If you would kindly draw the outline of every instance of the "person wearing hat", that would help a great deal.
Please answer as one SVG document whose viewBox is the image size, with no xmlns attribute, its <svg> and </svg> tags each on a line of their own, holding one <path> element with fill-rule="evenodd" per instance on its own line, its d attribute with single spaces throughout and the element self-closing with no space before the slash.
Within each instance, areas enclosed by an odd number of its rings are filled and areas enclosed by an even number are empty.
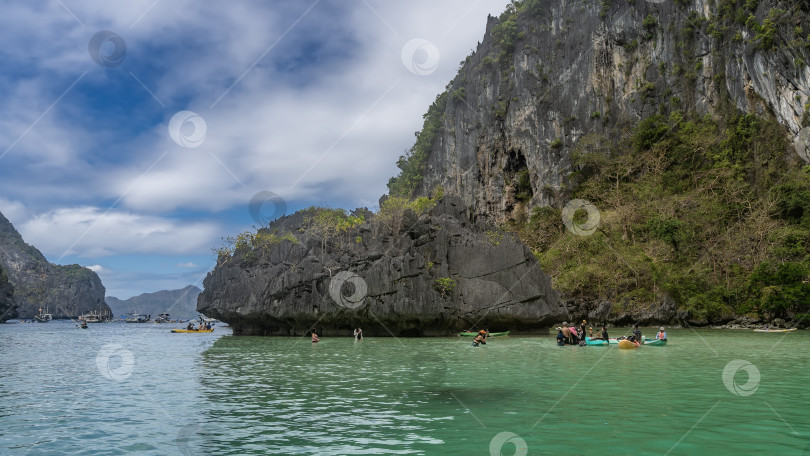
<svg viewBox="0 0 810 456">
<path fill-rule="evenodd" d="M 561 327 L 557 327 L 558 332 L 557 337 L 557 345 L 560 346 L 564 346 L 565 344 L 565 337 L 564 335 Z"/>
<path fill-rule="evenodd" d="M 665 333 L 665 329 L 663 326 L 659 328 L 659 332 L 657 333 L 656 338 L 658 340 L 666 340 L 667 338 L 666 331 Z"/>
<path fill-rule="evenodd" d="M 476 347 L 480 345 L 478 344 L 484 345 L 486 344 L 486 340 L 488 335 L 488 331 L 486 330 L 480 330 L 479 332 L 474 339 L 472 343 L 472 346 Z"/>
</svg>

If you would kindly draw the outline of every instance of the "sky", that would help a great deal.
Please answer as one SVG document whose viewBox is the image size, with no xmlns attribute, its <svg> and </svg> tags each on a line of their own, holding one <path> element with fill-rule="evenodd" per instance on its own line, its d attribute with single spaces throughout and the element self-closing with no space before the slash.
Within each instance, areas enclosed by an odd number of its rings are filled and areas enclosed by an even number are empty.
<svg viewBox="0 0 810 456">
<path fill-rule="evenodd" d="M 98 0 L 3 1 L 0 27 L 0 210 L 19 230 L 26 242 L 38 248 L 52 263 L 85 265 L 99 273 L 108 295 L 125 299 L 145 292 L 199 285 L 215 263 L 211 248 L 222 245 L 222 238 L 263 225 L 280 215 L 313 205 L 352 209 L 360 206 L 376 210 L 389 178 L 397 174 L 396 159 L 412 145 L 428 106 L 453 78 L 461 62 L 483 38 L 488 15 L 499 15 L 509 3 L 505 0 L 384 1 L 380 0 L 319 0 L 204 2 L 185 0 L 136 0 L 107 2 Z"/>
</svg>

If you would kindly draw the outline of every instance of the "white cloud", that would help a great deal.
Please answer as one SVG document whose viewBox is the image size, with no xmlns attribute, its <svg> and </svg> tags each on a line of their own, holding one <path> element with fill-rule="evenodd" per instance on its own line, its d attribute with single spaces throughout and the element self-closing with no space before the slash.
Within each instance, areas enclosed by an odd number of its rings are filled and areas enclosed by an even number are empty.
<svg viewBox="0 0 810 456">
<path fill-rule="evenodd" d="M 373 207 L 396 170 L 395 159 L 413 144 L 413 132 L 421 128 L 422 114 L 455 74 L 459 63 L 483 37 L 487 14 L 500 14 L 508 0 L 464 0 L 396 2 L 373 0 L 358 2 L 320 2 L 285 36 L 285 32 L 312 3 L 295 1 L 255 2 L 211 2 L 134 0 L 126 3 L 95 0 L 73 0 L 65 2 L 5 4 L 0 21 L 0 39 L 4 44 L 4 70 L 0 77 L 0 90 L 6 95 L 0 109 L 0 155 L 19 138 L 0 162 L 0 209 L 33 245 L 54 260 L 65 255 L 96 257 L 129 254 L 158 255 L 205 255 L 228 231 L 209 220 L 221 211 L 244 208 L 256 192 L 269 189 L 291 203 Z M 170 139 L 167 128 L 170 117 L 180 110 L 192 110 L 206 120 L 207 136 L 200 148 L 184 149 Z M 87 46 L 92 35 L 103 28 L 119 33 L 127 43 L 127 54 L 119 68 L 102 68 L 89 57 Z M 412 74 L 401 62 L 401 48 L 414 37 L 431 41 L 440 54 L 436 72 L 423 76 Z M 186 220 L 173 219 L 170 213 L 195 213 Z M 132 75 L 136 75 L 159 100 L 155 101 Z M 103 208 L 120 199 L 116 209 L 105 215 Z M 212 108 L 212 104 L 235 83 L 232 89 Z M 64 92 L 86 72 L 74 89 Z"/>
<path fill-rule="evenodd" d="M 176 266 L 182 268 L 184 268 L 195 269 L 200 267 L 196 264 L 192 262 L 186 262 L 182 263 L 178 263 Z"/>
<path fill-rule="evenodd" d="M 114 210 L 107 212 L 95 207 L 80 207 L 74 208 L 58 209 L 35 217 L 25 222 L 18 228 L 26 241 L 37 247 L 48 257 L 58 259 L 68 255 L 90 258 L 107 256 L 124 252 L 131 253 L 160 255 L 183 254 L 204 251 L 214 244 L 222 229 L 215 224 L 200 222 L 178 222 L 166 218 L 138 215 L 133 213 Z"/>
<path fill-rule="evenodd" d="M 101 272 L 106 272 L 106 270 L 103 266 L 96 264 L 97 265 L 93 265 L 85 266 L 85 267 L 99 274 L 103 273 Z"/>
</svg>

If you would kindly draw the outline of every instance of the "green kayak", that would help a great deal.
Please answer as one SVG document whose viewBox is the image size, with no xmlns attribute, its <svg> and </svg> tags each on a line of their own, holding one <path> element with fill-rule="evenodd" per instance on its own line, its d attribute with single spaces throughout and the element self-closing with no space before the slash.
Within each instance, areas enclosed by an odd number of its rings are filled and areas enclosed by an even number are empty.
<svg viewBox="0 0 810 456">
<path fill-rule="evenodd" d="M 489 336 L 504 336 L 509 335 L 510 331 L 506 331 L 504 332 L 491 332 L 490 331 Z M 475 336 L 479 333 L 477 332 L 470 332 L 464 331 L 466 332 L 460 332 L 459 335 L 462 336 Z"/>
<path fill-rule="evenodd" d="M 666 339 L 645 339 L 643 343 L 646 346 L 664 346 L 668 343 Z"/>
</svg>

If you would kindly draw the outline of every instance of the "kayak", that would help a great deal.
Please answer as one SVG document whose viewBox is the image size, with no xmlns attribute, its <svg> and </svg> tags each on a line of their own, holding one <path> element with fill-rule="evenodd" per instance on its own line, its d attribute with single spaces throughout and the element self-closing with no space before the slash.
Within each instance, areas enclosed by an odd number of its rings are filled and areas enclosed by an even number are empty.
<svg viewBox="0 0 810 456">
<path fill-rule="evenodd" d="M 644 340 L 643 344 L 646 346 L 666 346 L 668 340 L 664 339 L 646 339 L 648 340 Z"/>
<path fill-rule="evenodd" d="M 619 340 L 613 338 L 609 339 L 606 341 L 603 339 L 593 339 L 589 337 L 586 337 L 586 345 L 602 345 L 611 344 L 613 345 L 618 344 Z"/>
<path fill-rule="evenodd" d="M 510 331 L 506 331 L 504 332 L 491 332 L 490 331 L 489 336 L 504 336 L 509 335 Z M 479 334 L 478 332 L 469 332 L 465 331 L 458 334 L 461 336 L 475 336 Z"/>
<path fill-rule="evenodd" d="M 623 349 L 633 349 L 638 348 L 634 343 L 628 340 L 622 340 L 618 342 L 618 348 Z"/>
<path fill-rule="evenodd" d="M 213 329 L 207 330 L 197 330 L 177 329 L 172 329 L 171 332 L 174 333 L 209 333 L 213 332 Z"/>
<path fill-rule="evenodd" d="M 798 329 L 796 328 L 792 328 L 788 329 L 755 329 L 752 331 L 757 332 L 761 332 L 780 333 L 785 333 L 795 331 Z"/>
</svg>

